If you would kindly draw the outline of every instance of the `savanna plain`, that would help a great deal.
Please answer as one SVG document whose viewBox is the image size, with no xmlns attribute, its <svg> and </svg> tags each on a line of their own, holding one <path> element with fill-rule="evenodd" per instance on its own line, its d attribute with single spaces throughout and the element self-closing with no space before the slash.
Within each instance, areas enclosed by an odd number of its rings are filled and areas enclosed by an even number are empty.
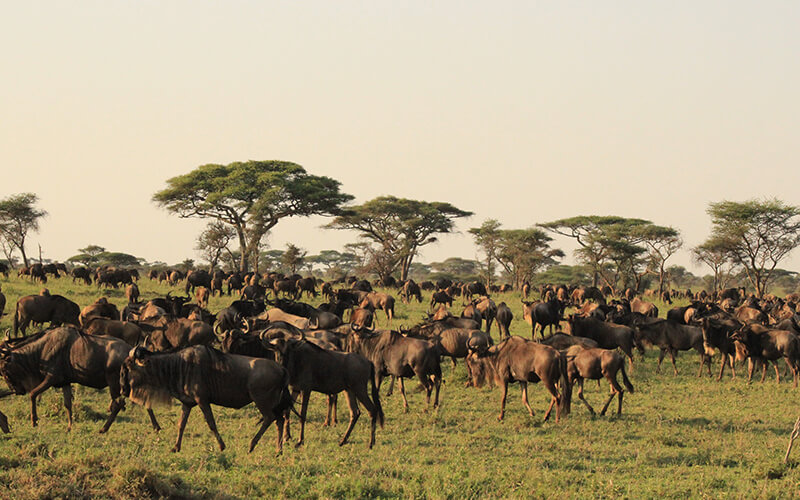
<svg viewBox="0 0 800 500">
<path fill-rule="evenodd" d="M 426 408 L 424 394 L 414 389 L 416 382 L 408 383 L 410 410 L 404 414 L 399 390 L 387 398 L 388 378 L 380 389 L 387 423 L 378 433 L 374 450 L 367 449 L 369 419 L 364 411 L 347 445 L 337 446 L 349 418 L 344 398 L 340 398 L 338 425 L 322 428 L 326 399 L 318 393 L 312 396 L 304 446 L 296 449 L 290 441 L 276 457 L 274 424 L 253 453 L 247 453 L 248 444 L 260 415 L 252 405 L 240 410 L 212 407 L 227 449 L 220 453 L 199 410 L 194 410 L 188 424 L 181 453 L 170 453 L 181 407 L 176 403 L 154 408 L 164 430 L 153 432 L 144 409 L 129 402 L 107 434 L 98 434 L 110 402 L 107 391 L 75 386 L 75 424 L 69 433 L 60 390 L 50 389 L 39 400 L 39 427 L 31 428 L 29 398 L 16 395 L 0 400 L 0 408 L 9 418 L 13 433 L 0 435 L 0 498 L 343 498 L 368 497 L 435 498 L 776 498 L 800 496 L 800 456 L 782 464 L 789 434 L 800 411 L 797 392 L 788 376 L 777 385 L 770 369 L 766 381 L 748 384 L 741 364 L 734 380 L 727 370 L 721 383 L 706 373 L 697 378 L 698 358 L 694 351 L 679 355 L 677 377 L 667 364 L 656 374 L 657 350 L 649 348 L 643 361 L 637 353 L 633 370 L 628 371 L 636 393 L 625 393 L 623 415 L 616 415 L 616 401 L 605 416 L 592 417 L 575 396 L 571 414 L 559 423 L 542 421 L 550 396 L 540 384 L 528 387 L 535 416 L 529 417 L 514 386 L 510 390 L 505 421 L 498 422 L 500 391 L 496 388 L 465 388 L 466 370 L 462 359 L 454 370 L 448 358 L 442 361 L 445 381 L 439 409 Z M 84 307 L 102 295 L 124 307 L 123 291 L 71 283 L 70 277 L 49 281 L 50 293 L 64 295 Z M 21 296 L 37 293 L 41 286 L 15 277 L 0 280 L 8 302 L 0 328 L 10 328 L 15 301 Z M 505 301 L 515 314 L 511 333 L 530 338 L 530 326 L 523 322 L 519 293 L 494 294 L 495 302 Z M 418 324 L 427 308 L 428 292 L 421 303 L 397 304 L 394 326 Z M 609 384 L 586 381 L 586 397 L 593 406 L 603 405 Z M 164 295 L 172 289 L 143 278 L 139 283 L 143 299 Z M 212 297 L 209 307 L 213 313 L 229 304 L 232 297 Z M 671 306 L 656 300 L 662 318 Z M 386 318 L 381 311 L 377 315 L 379 329 L 386 326 Z M 714 357 L 715 376 L 720 358 Z"/>
</svg>

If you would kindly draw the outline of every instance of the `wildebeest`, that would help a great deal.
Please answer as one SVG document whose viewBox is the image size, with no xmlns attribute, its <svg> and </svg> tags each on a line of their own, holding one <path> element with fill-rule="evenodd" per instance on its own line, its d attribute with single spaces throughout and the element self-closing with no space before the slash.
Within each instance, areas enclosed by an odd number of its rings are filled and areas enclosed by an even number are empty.
<svg viewBox="0 0 800 500">
<path fill-rule="evenodd" d="M 0 344 L 0 372 L 10 388 L 18 395 L 28 394 L 31 402 L 31 423 L 35 427 L 38 421 L 37 408 L 37 397 L 49 387 L 57 387 L 62 389 L 68 421 L 68 431 L 72 426 L 72 390 L 70 384 L 75 383 L 98 389 L 108 387 L 112 402 L 107 419 L 100 432 L 105 433 L 114 421 L 118 412 L 124 407 L 124 402 L 118 400 L 120 393 L 119 376 L 120 368 L 131 347 L 124 341 L 108 337 L 98 337 L 83 334 L 73 327 L 65 326 L 44 331 L 25 338 Z M 151 410 L 149 414 L 154 429 L 161 430 Z"/>
<path fill-rule="evenodd" d="M 693 349 L 698 352 L 700 359 L 699 377 L 702 373 L 703 366 L 707 364 L 710 373 L 710 358 L 706 356 L 702 328 L 683 324 L 667 319 L 652 319 L 635 325 L 636 329 L 642 334 L 643 339 L 660 349 L 656 372 L 660 372 L 660 368 L 665 354 L 669 354 L 673 365 L 674 375 L 678 374 L 675 359 L 678 351 L 686 351 Z"/>
<path fill-rule="evenodd" d="M 535 303 L 522 301 L 523 305 L 523 319 L 531 325 L 531 338 L 534 338 L 537 324 L 541 326 L 540 334 L 544 338 L 544 330 L 546 326 L 550 326 L 550 333 L 553 333 L 553 326 L 558 327 L 563 313 L 563 305 L 559 300 L 554 298 L 547 302 L 541 302 Z"/>
<path fill-rule="evenodd" d="M 301 278 L 302 279 L 297 280 L 296 285 L 298 291 L 298 295 L 301 296 L 304 291 L 311 297 L 317 297 L 319 294 L 316 289 L 316 282 L 315 278 L 311 277 Z"/>
<path fill-rule="evenodd" d="M 505 338 L 510 336 L 510 325 L 513 319 L 513 314 L 510 308 L 507 306 L 505 302 L 501 302 L 497 307 L 496 319 L 501 339 Z"/>
<path fill-rule="evenodd" d="M 781 382 L 777 363 L 777 359 L 784 358 L 793 375 L 794 387 L 798 386 L 798 369 L 800 369 L 800 339 L 793 333 L 787 330 L 775 330 L 756 324 L 745 324 L 736 332 L 732 335 L 732 339 L 739 342 L 743 345 L 745 354 L 751 361 L 748 368 L 748 382 L 751 381 L 754 368 L 753 359 L 763 362 L 762 382 L 764 381 L 768 362 L 772 361 L 775 367 L 777 383 Z"/>
<path fill-rule="evenodd" d="M 630 302 L 630 308 L 632 312 L 636 312 L 648 317 L 657 318 L 658 316 L 658 308 L 652 303 L 642 300 L 635 296 Z"/>
<path fill-rule="evenodd" d="M 84 331 L 88 334 L 93 335 L 104 335 L 114 337 L 123 340 L 131 346 L 136 346 L 143 340 L 144 336 L 142 329 L 136 324 L 132 322 L 108 319 L 101 317 L 92 317 L 87 319 L 83 327 Z"/>
<path fill-rule="evenodd" d="M 212 277 L 209 272 L 203 269 L 191 270 L 186 274 L 186 283 L 184 291 L 187 295 L 195 292 L 196 287 L 202 286 L 210 290 Z"/>
<path fill-rule="evenodd" d="M 195 321 L 184 318 L 171 319 L 165 316 L 149 322 L 142 321 L 138 324 L 147 335 L 145 345 L 157 351 L 164 351 L 196 345 L 207 345 L 216 340 L 212 326 L 202 321 Z"/>
<path fill-rule="evenodd" d="M 83 280 L 86 285 L 92 285 L 92 273 L 88 268 L 84 267 L 77 267 L 72 269 L 71 273 L 72 279 L 73 284 L 76 279 Z"/>
<path fill-rule="evenodd" d="M 731 334 L 740 328 L 742 324 L 734 318 L 722 317 L 704 317 L 702 320 L 703 340 L 707 355 L 711 353 L 713 348 L 719 350 L 721 355 L 721 363 L 720 370 L 717 380 L 721 380 L 726 365 L 730 360 L 732 373 L 735 378 L 735 366 L 733 362 L 733 356 L 735 352 L 735 347 L 734 342 L 731 338 Z"/>
<path fill-rule="evenodd" d="M 207 308 L 210 295 L 210 288 L 203 286 L 199 286 L 194 290 L 196 303 L 199 307 L 203 308 Z"/>
<path fill-rule="evenodd" d="M 250 442 L 249 449 L 251 453 L 264 432 L 272 422 L 276 421 L 278 430 L 277 445 L 278 454 L 282 449 L 284 412 L 293 405 L 288 388 L 289 377 L 286 370 L 275 362 L 270 360 L 224 353 L 205 346 L 193 346 L 174 353 L 152 353 L 140 347 L 135 348 L 123 363 L 120 378 L 123 394 L 133 401 L 150 409 L 153 403 L 169 401 L 171 397 L 179 400 L 182 404 L 182 412 L 178 427 L 178 436 L 172 451 L 180 451 L 184 429 L 191 410 L 195 406 L 200 406 L 206 421 L 220 448 L 224 451 L 225 445 L 217 429 L 210 404 L 239 409 L 253 401 L 262 416 L 261 426 Z"/>
<path fill-rule="evenodd" d="M 388 326 L 391 326 L 394 315 L 395 298 L 388 294 L 379 292 L 369 292 L 364 298 L 359 305 L 364 308 L 367 303 L 375 309 L 384 311 L 387 317 Z"/>
<path fill-rule="evenodd" d="M 644 348 L 635 338 L 635 333 L 632 328 L 622 325 L 613 324 L 591 318 L 583 318 L 573 314 L 568 317 L 568 329 L 570 334 L 595 340 L 600 348 L 609 349 L 614 349 L 618 347 L 627 355 L 633 368 L 633 348 L 636 347 L 640 353 L 644 354 Z"/>
<path fill-rule="evenodd" d="M 373 364 L 361 355 L 354 353 L 344 353 L 327 350 L 303 339 L 280 339 L 272 342 L 280 354 L 280 361 L 289 374 L 289 385 L 293 393 L 301 393 L 302 399 L 300 415 L 301 429 L 297 447 L 304 442 L 304 431 L 310 394 L 313 390 L 330 396 L 345 391 L 350 411 L 350 421 L 347 429 L 339 444 L 344 446 L 360 415 L 359 401 L 371 417 L 371 434 L 368 446 L 372 448 L 375 441 L 376 424 L 380 422 L 383 427 L 384 419 Z M 371 399 L 367 388 L 368 382 L 371 386 Z"/>
<path fill-rule="evenodd" d="M 119 310 L 113 303 L 110 303 L 106 297 L 99 297 L 94 303 L 87 306 L 81 310 L 79 318 L 80 325 L 84 326 L 88 318 L 95 317 L 104 317 L 110 319 L 117 319 L 121 317 Z"/>
<path fill-rule="evenodd" d="M 449 307 L 452 307 L 453 299 L 446 291 L 441 290 L 433 293 L 432 295 L 429 309 L 432 310 L 436 304 L 445 304 Z"/>
<path fill-rule="evenodd" d="M 578 383 L 578 397 L 585 405 L 591 414 L 595 414 L 594 410 L 583 395 L 583 383 L 584 379 L 597 380 L 604 378 L 610 382 L 611 392 L 599 415 L 604 415 L 614 396 L 618 395 L 618 415 L 622 414 L 623 390 L 617 381 L 617 372 L 621 371 L 624 385 L 629 392 L 633 393 L 634 389 L 625 371 L 623 357 L 613 350 L 598 348 L 585 348 L 575 345 L 566 351 L 568 379 L 570 385 Z"/>
<path fill-rule="evenodd" d="M 535 415 L 528 402 L 527 384 L 541 381 L 553 398 L 543 419 L 547 421 L 554 406 L 556 406 L 556 423 L 560 420 L 562 410 L 568 411 L 570 395 L 566 389 L 562 395 L 556 387 L 560 379 L 564 389 L 569 387 L 566 378 L 566 360 L 556 349 L 515 336 L 511 336 L 482 353 L 472 352 L 467 359 L 474 387 L 481 387 L 488 381 L 492 381 L 502 388 L 501 405 L 498 419 L 503 421 L 509 382 L 519 382 L 522 392 L 522 400 L 530 415 Z"/>
<path fill-rule="evenodd" d="M 387 330 L 371 333 L 353 330 L 347 337 L 347 351 L 356 352 L 367 358 L 375 366 L 376 387 L 380 387 L 383 377 L 389 375 L 399 378 L 404 409 L 408 411 L 408 406 L 403 379 L 416 376 L 426 391 L 426 403 L 430 404 L 431 393 L 435 388 L 434 408 L 438 407 L 439 401 L 439 395 L 442 377 L 438 350 L 432 343 L 418 339 L 404 337 L 400 332 Z"/>
<path fill-rule="evenodd" d="M 415 297 L 419 303 L 422 303 L 422 296 L 420 287 L 414 280 L 408 279 L 403 285 L 401 289 L 400 294 L 402 302 L 408 304 L 411 297 Z"/>
<path fill-rule="evenodd" d="M 13 332 L 16 337 L 18 330 L 24 333 L 31 322 L 41 323 L 50 322 L 52 326 L 67 324 L 78 325 L 81 310 L 78 304 L 60 295 L 51 295 L 47 292 L 43 294 L 22 297 L 17 301 L 13 323 Z"/>
<path fill-rule="evenodd" d="M 591 339 L 558 332 L 539 340 L 538 342 L 552 347 L 560 351 L 563 351 L 575 345 L 578 345 L 584 348 L 593 348 L 598 347 L 598 343 Z"/>
<path fill-rule="evenodd" d="M 126 286 L 125 291 L 125 295 L 129 303 L 139 303 L 140 291 L 138 285 L 135 283 L 131 283 Z"/>
</svg>

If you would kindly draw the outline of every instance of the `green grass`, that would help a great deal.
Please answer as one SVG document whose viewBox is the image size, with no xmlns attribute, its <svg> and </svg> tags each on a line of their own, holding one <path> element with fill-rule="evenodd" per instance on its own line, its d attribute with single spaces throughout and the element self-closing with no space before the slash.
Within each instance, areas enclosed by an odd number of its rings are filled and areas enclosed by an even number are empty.
<svg viewBox="0 0 800 500">
<path fill-rule="evenodd" d="M 662 374 L 655 374 L 656 351 L 651 350 L 630 376 L 637 392 L 625 396 L 624 415 L 592 418 L 576 399 L 570 417 L 558 424 L 541 422 L 549 397 L 538 384 L 529 388 L 535 417 L 526 415 L 515 387 L 510 391 L 505 422 L 497 422 L 500 390 L 464 388 L 465 370 L 462 362 L 453 373 L 449 360 L 443 363 L 445 378 L 441 409 L 424 411 L 424 395 L 408 383 L 411 411 L 404 415 L 399 394 L 382 398 L 387 419 L 373 450 L 367 450 L 368 420 L 363 414 L 347 446 L 337 446 L 347 420 L 346 404 L 340 403 L 340 423 L 334 428 L 323 428 L 324 397 L 313 395 L 304 448 L 285 445 L 283 456 L 275 457 L 275 427 L 270 428 L 252 455 L 245 450 L 256 429 L 258 412 L 251 406 L 239 411 L 213 407 L 217 422 L 228 448 L 220 453 L 198 409 L 192 412 L 180 454 L 168 453 L 174 441 L 179 405 L 155 408 L 164 431 L 152 432 L 143 409 L 130 403 L 106 436 L 97 434 L 109 403 L 107 392 L 76 387 L 74 430 L 68 434 L 60 391 L 50 390 L 41 397 L 39 428 L 30 428 L 28 398 L 12 397 L 0 400 L 0 407 L 12 424 L 12 434 L 0 436 L 0 498 L 170 498 L 193 497 L 224 498 L 280 497 L 327 498 L 382 497 L 483 498 L 488 497 L 591 498 L 765 498 L 795 496 L 800 492 L 799 456 L 786 467 L 782 463 L 789 433 L 798 413 L 797 394 L 789 381 L 776 386 L 773 371 L 766 382 L 748 385 L 742 377 L 717 383 L 707 376 L 696 379 L 697 355 L 684 353 L 678 358 L 680 375 L 674 378 L 668 365 Z M 84 306 L 103 294 L 122 306 L 122 291 L 102 291 L 62 279 L 47 283 L 52 293 L 64 294 Z M 15 279 L 1 282 L 12 309 L 18 296 L 37 292 L 40 287 Z M 418 322 L 427 304 L 406 306 L 398 302 L 395 326 Z M 531 329 L 522 322 L 518 294 L 494 297 L 508 302 L 516 316 L 511 332 L 528 337 Z M 586 396 L 595 407 L 601 404 L 609 388 L 587 381 Z M 144 298 L 169 291 L 144 279 L 139 283 Z M 228 297 L 212 299 L 211 309 L 216 311 L 231 301 Z M 0 328 L 10 327 L 10 316 L 4 316 Z M 663 317 L 669 307 L 657 302 Z M 386 323 L 379 312 L 379 325 Z"/>
</svg>

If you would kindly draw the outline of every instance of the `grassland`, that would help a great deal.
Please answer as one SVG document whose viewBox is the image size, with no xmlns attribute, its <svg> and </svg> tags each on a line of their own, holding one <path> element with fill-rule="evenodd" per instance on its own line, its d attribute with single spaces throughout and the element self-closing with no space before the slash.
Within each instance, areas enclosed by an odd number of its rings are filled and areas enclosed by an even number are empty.
<svg viewBox="0 0 800 500">
<path fill-rule="evenodd" d="M 181 454 L 171 454 L 179 408 L 175 405 L 155 409 L 164 431 L 152 432 L 143 409 L 130 403 L 107 435 L 98 435 L 109 401 L 107 392 L 76 387 L 76 424 L 68 434 L 60 391 L 49 390 L 39 399 L 40 427 L 30 428 L 28 398 L 12 397 L 0 400 L 0 407 L 12 423 L 12 434 L 0 436 L 0 498 L 252 498 L 259 497 L 348 498 L 363 497 L 468 498 L 504 497 L 545 498 L 770 498 L 800 496 L 800 473 L 794 460 L 786 467 L 782 463 L 789 431 L 798 415 L 798 391 L 788 382 L 747 383 L 741 376 L 718 383 L 707 376 L 696 378 L 697 355 L 684 353 L 679 359 L 680 376 L 655 373 L 656 352 L 651 350 L 630 376 L 637 392 L 626 395 L 623 416 L 592 417 L 577 401 L 569 418 L 558 424 L 541 422 L 549 398 L 542 386 L 529 389 L 536 417 L 526 415 L 516 390 L 511 391 L 505 422 L 498 422 L 499 390 L 465 388 L 466 373 L 462 363 L 452 372 L 449 361 L 443 364 L 446 381 L 439 410 L 425 411 L 423 393 L 410 393 L 411 412 L 403 413 L 399 393 L 383 399 L 387 420 L 372 451 L 367 449 L 368 421 L 362 417 L 346 447 L 336 446 L 347 419 L 346 405 L 340 404 L 340 424 L 333 428 L 322 428 L 324 397 L 313 396 L 304 447 L 285 446 L 283 456 L 274 456 L 274 426 L 251 455 L 246 446 L 256 429 L 257 412 L 252 406 L 239 411 L 214 407 L 217 422 L 228 449 L 219 452 L 198 410 L 190 417 Z M 66 295 L 83 306 L 104 294 L 121 306 L 125 301 L 120 290 L 101 291 L 63 279 L 48 283 L 51 292 Z M 37 292 L 40 287 L 14 278 L 0 281 L 9 302 L 8 313 L 19 296 Z M 403 305 L 398 303 L 396 325 L 417 323 L 426 305 Z M 516 316 L 511 332 L 527 336 L 530 328 L 522 322 L 518 294 L 494 297 L 510 304 Z M 587 382 L 586 397 L 596 406 L 601 403 L 608 389 Z M 170 290 L 144 280 L 139 284 L 144 298 Z M 211 299 L 213 312 L 228 304 L 228 297 Z M 9 328 L 12 316 L 3 316 L 0 328 Z M 669 306 L 657 302 L 663 316 Z"/>
</svg>

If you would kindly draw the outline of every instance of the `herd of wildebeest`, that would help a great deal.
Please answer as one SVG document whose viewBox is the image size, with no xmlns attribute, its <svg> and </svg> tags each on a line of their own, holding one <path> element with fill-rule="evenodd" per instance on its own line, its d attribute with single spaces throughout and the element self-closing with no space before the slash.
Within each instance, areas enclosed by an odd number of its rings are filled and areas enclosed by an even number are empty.
<svg viewBox="0 0 800 500">
<path fill-rule="evenodd" d="M 72 424 L 72 383 L 109 390 L 112 402 L 101 432 L 107 432 L 127 399 L 146 407 L 153 429 L 161 430 L 151 406 L 176 399 L 183 404 L 174 451 L 179 451 L 190 409 L 198 405 L 221 450 L 225 448 L 209 405 L 241 408 L 253 402 L 263 417 L 250 445 L 251 452 L 269 425 L 276 421 L 278 453 L 289 434 L 290 413 L 300 417 L 298 446 L 302 443 L 310 393 L 325 393 L 329 405 L 324 425 L 336 424 L 337 394 L 345 392 L 351 420 L 339 444 L 345 445 L 364 407 L 371 420 L 370 448 L 375 442 L 376 425 L 385 423 L 379 390 L 384 377 L 391 376 L 389 395 L 398 381 L 405 411 L 409 408 L 403 379 L 416 378 L 426 393 L 427 405 L 439 406 L 443 358 L 466 359 L 468 386 L 498 385 L 502 390 L 499 419 L 503 419 L 509 383 L 519 382 L 526 411 L 535 414 L 528 401 L 527 384 L 541 382 L 551 396 L 544 420 L 556 409 L 556 422 L 569 413 L 573 389 L 591 414 L 596 412 L 583 395 L 583 380 L 607 380 L 612 388 L 599 414 L 604 414 L 616 395 L 621 414 L 624 391 L 634 391 L 625 369 L 625 357 L 633 369 L 635 350 L 643 356 L 648 345 L 659 349 L 658 368 L 669 354 L 676 375 L 675 355 L 680 351 L 695 350 L 699 358 L 698 377 L 718 357 L 720 381 L 727 365 L 735 372 L 735 361 L 748 361 L 748 381 L 760 364 L 763 382 L 770 361 L 780 382 L 780 358 L 797 386 L 800 357 L 800 316 L 796 311 L 800 295 L 754 297 L 740 287 L 713 293 L 670 290 L 658 295 L 667 304 L 677 296 L 691 301 L 687 306 L 671 308 L 662 320 L 651 298 L 654 291 L 614 293 L 608 288 L 548 284 L 534 291 L 527 282 L 522 287 L 521 317 L 531 326 L 531 339 L 509 334 L 513 307 L 497 299 L 510 296 L 510 285 L 486 287 L 483 283 L 388 281 L 374 283 L 353 277 L 331 282 L 295 275 L 164 270 L 151 270 L 145 278 L 184 287 L 184 293 L 146 299 L 140 297 L 136 269 L 89 268 L 35 264 L 18 272 L 44 285 L 50 277 L 72 276 L 72 280 L 100 287 L 124 287 L 128 303 L 122 310 L 103 297 L 84 307 L 43 287 L 40 293 L 19 298 L 13 310 L 13 326 L 0 346 L 0 371 L 10 390 L 0 395 L 28 395 L 31 402 L 31 423 L 37 425 L 37 396 L 50 387 L 61 388 L 70 429 Z M 427 315 L 419 324 L 394 330 L 395 293 L 403 303 L 425 300 L 422 292 L 431 294 Z M 214 313 L 207 310 L 210 295 L 231 295 L 231 305 Z M 325 299 L 318 308 L 301 301 L 302 294 Z M 0 411 L 0 429 L 10 432 L 8 419 Z M 47 323 L 50 327 L 29 335 L 27 329 Z M 496 344 L 489 333 L 496 322 L 499 340 Z M 5 307 L 5 297 L 0 290 L 0 315 Z M 7 279 L 9 269 L 0 267 Z"/>
</svg>

